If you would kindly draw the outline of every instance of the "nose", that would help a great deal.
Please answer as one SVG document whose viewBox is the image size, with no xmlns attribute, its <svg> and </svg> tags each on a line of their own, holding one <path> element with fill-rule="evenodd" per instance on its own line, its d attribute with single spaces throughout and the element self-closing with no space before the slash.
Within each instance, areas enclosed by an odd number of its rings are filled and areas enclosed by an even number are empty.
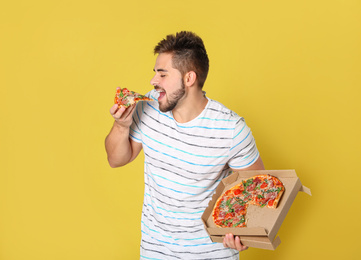
<svg viewBox="0 0 361 260">
<path fill-rule="evenodd" d="M 155 76 L 151 79 L 150 84 L 154 86 L 158 85 L 159 81 L 157 75 L 153 75 Z"/>
</svg>

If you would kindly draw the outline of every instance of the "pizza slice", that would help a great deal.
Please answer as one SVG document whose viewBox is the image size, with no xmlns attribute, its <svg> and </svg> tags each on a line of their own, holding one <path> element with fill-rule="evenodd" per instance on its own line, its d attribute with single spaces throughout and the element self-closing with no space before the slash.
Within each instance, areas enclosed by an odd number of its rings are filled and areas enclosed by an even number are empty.
<svg viewBox="0 0 361 260">
<path fill-rule="evenodd" d="M 213 211 L 213 218 L 216 225 L 222 227 L 242 227 L 246 225 L 244 215 L 245 217 L 247 206 L 248 208 L 247 200 L 247 196 L 244 192 L 242 183 L 233 187 L 225 192 L 217 201 Z"/>
<path fill-rule="evenodd" d="M 252 184 L 246 188 L 253 193 L 253 199 L 250 204 L 256 205 L 262 207 L 266 206 L 269 208 L 277 208 L 279 202 L 282 196 L 285 189 L 281 181 L 277 178 L 273 176 L 269 175 L 259 175 L 252 178 Z"/>
<path fill-rule="evenodd" d="M 133 104 L 137 103 L 139 101 L 153 101 L 153 99 L 151 98 L 149 98 L 136 92 L 128 90 L 127 88 L 122 88 L 118 87 L 116 90 L 116 94 L 114 99 L 114 103 L 117 104 L 118 104 L 118 108 L 122 107 L 123 106 L 127 108 Z"/>
</svg>

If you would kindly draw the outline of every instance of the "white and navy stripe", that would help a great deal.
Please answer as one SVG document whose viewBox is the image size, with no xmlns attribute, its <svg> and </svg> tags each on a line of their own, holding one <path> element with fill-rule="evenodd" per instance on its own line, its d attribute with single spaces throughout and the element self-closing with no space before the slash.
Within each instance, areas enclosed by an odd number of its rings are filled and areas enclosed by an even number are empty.
<svg viewBox="0 0 361 260">
<path fill-rule="evenodd" d="M 143 209 L 141 225 L 142 229 L 141 254 L 141 259 L 238 259 L 238 251 L 224 248 L 222 244 L 212 242 L 205 231 L 200 218 L 210 199 L 219 183 L 228 173 L 227 169 L 231 167 L 237 169 L 246 168 L 256 161 L 259 155 L 252 133 L 242 118 L 216 101 L 208 99 L 208 104 L 202 113 L 192 121 L 182 124 L 175 122 L 171 112 L 163 113 L 159 111 L 158 102 L 138 102 L 130 132 L 130 137 L 134 140 L 142 143 L 145 157 L 144 169 L 145 187 Z M 154 95 L 153 91 L 147 95 Z"/>
</svg>

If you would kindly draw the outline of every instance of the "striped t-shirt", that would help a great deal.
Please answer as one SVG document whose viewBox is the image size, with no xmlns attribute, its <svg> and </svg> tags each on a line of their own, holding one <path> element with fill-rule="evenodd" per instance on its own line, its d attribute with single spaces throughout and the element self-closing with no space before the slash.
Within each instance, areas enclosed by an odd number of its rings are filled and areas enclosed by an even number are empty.
<svg viewBox="0 0 361 260">
<path fill-rule="evenodd" d="M 227 168 L 240 169 L 245 168 L 253 164 L 259 156 L 255 141 L 249 128 L 241 117 L 218 102 L 207 98 L 208 102 L 205 108 L 199 116 L 187 123 L 179 123 L 175 121 L 171 112 L 161 113 L 158 107 L 158 102 L 138 102 L 133 118 L 130 135 L 134 141 L 141 142 L 145 156 L 144 169 L 145 189 L 141 225 L 142 237 L 140 251 L 140 259 L 239 259 L 238 252 L 232 249 L 224 248 L 222 243 L 213 243 L 207 234 L 201 221 L 201 216 L 219 183 L 227 174 Z M 147 96 L 155 97 L 155 93 L 153 89 Z"/>
</svg>

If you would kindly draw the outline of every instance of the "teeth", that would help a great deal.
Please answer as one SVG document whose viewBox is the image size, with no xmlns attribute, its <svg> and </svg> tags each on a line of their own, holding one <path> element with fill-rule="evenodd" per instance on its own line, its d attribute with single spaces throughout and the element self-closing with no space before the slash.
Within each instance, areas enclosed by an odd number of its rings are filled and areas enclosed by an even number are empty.
<svg viewBox="0 0 361 260">
<path fill-rule="evenodd" d="M 160 97 L 161 93 L 165 93 L 166 91 L 160 87 L 156 86 L 155 87 L 156 92 L 154 97 L 157 99 Z"/>
</svg>

